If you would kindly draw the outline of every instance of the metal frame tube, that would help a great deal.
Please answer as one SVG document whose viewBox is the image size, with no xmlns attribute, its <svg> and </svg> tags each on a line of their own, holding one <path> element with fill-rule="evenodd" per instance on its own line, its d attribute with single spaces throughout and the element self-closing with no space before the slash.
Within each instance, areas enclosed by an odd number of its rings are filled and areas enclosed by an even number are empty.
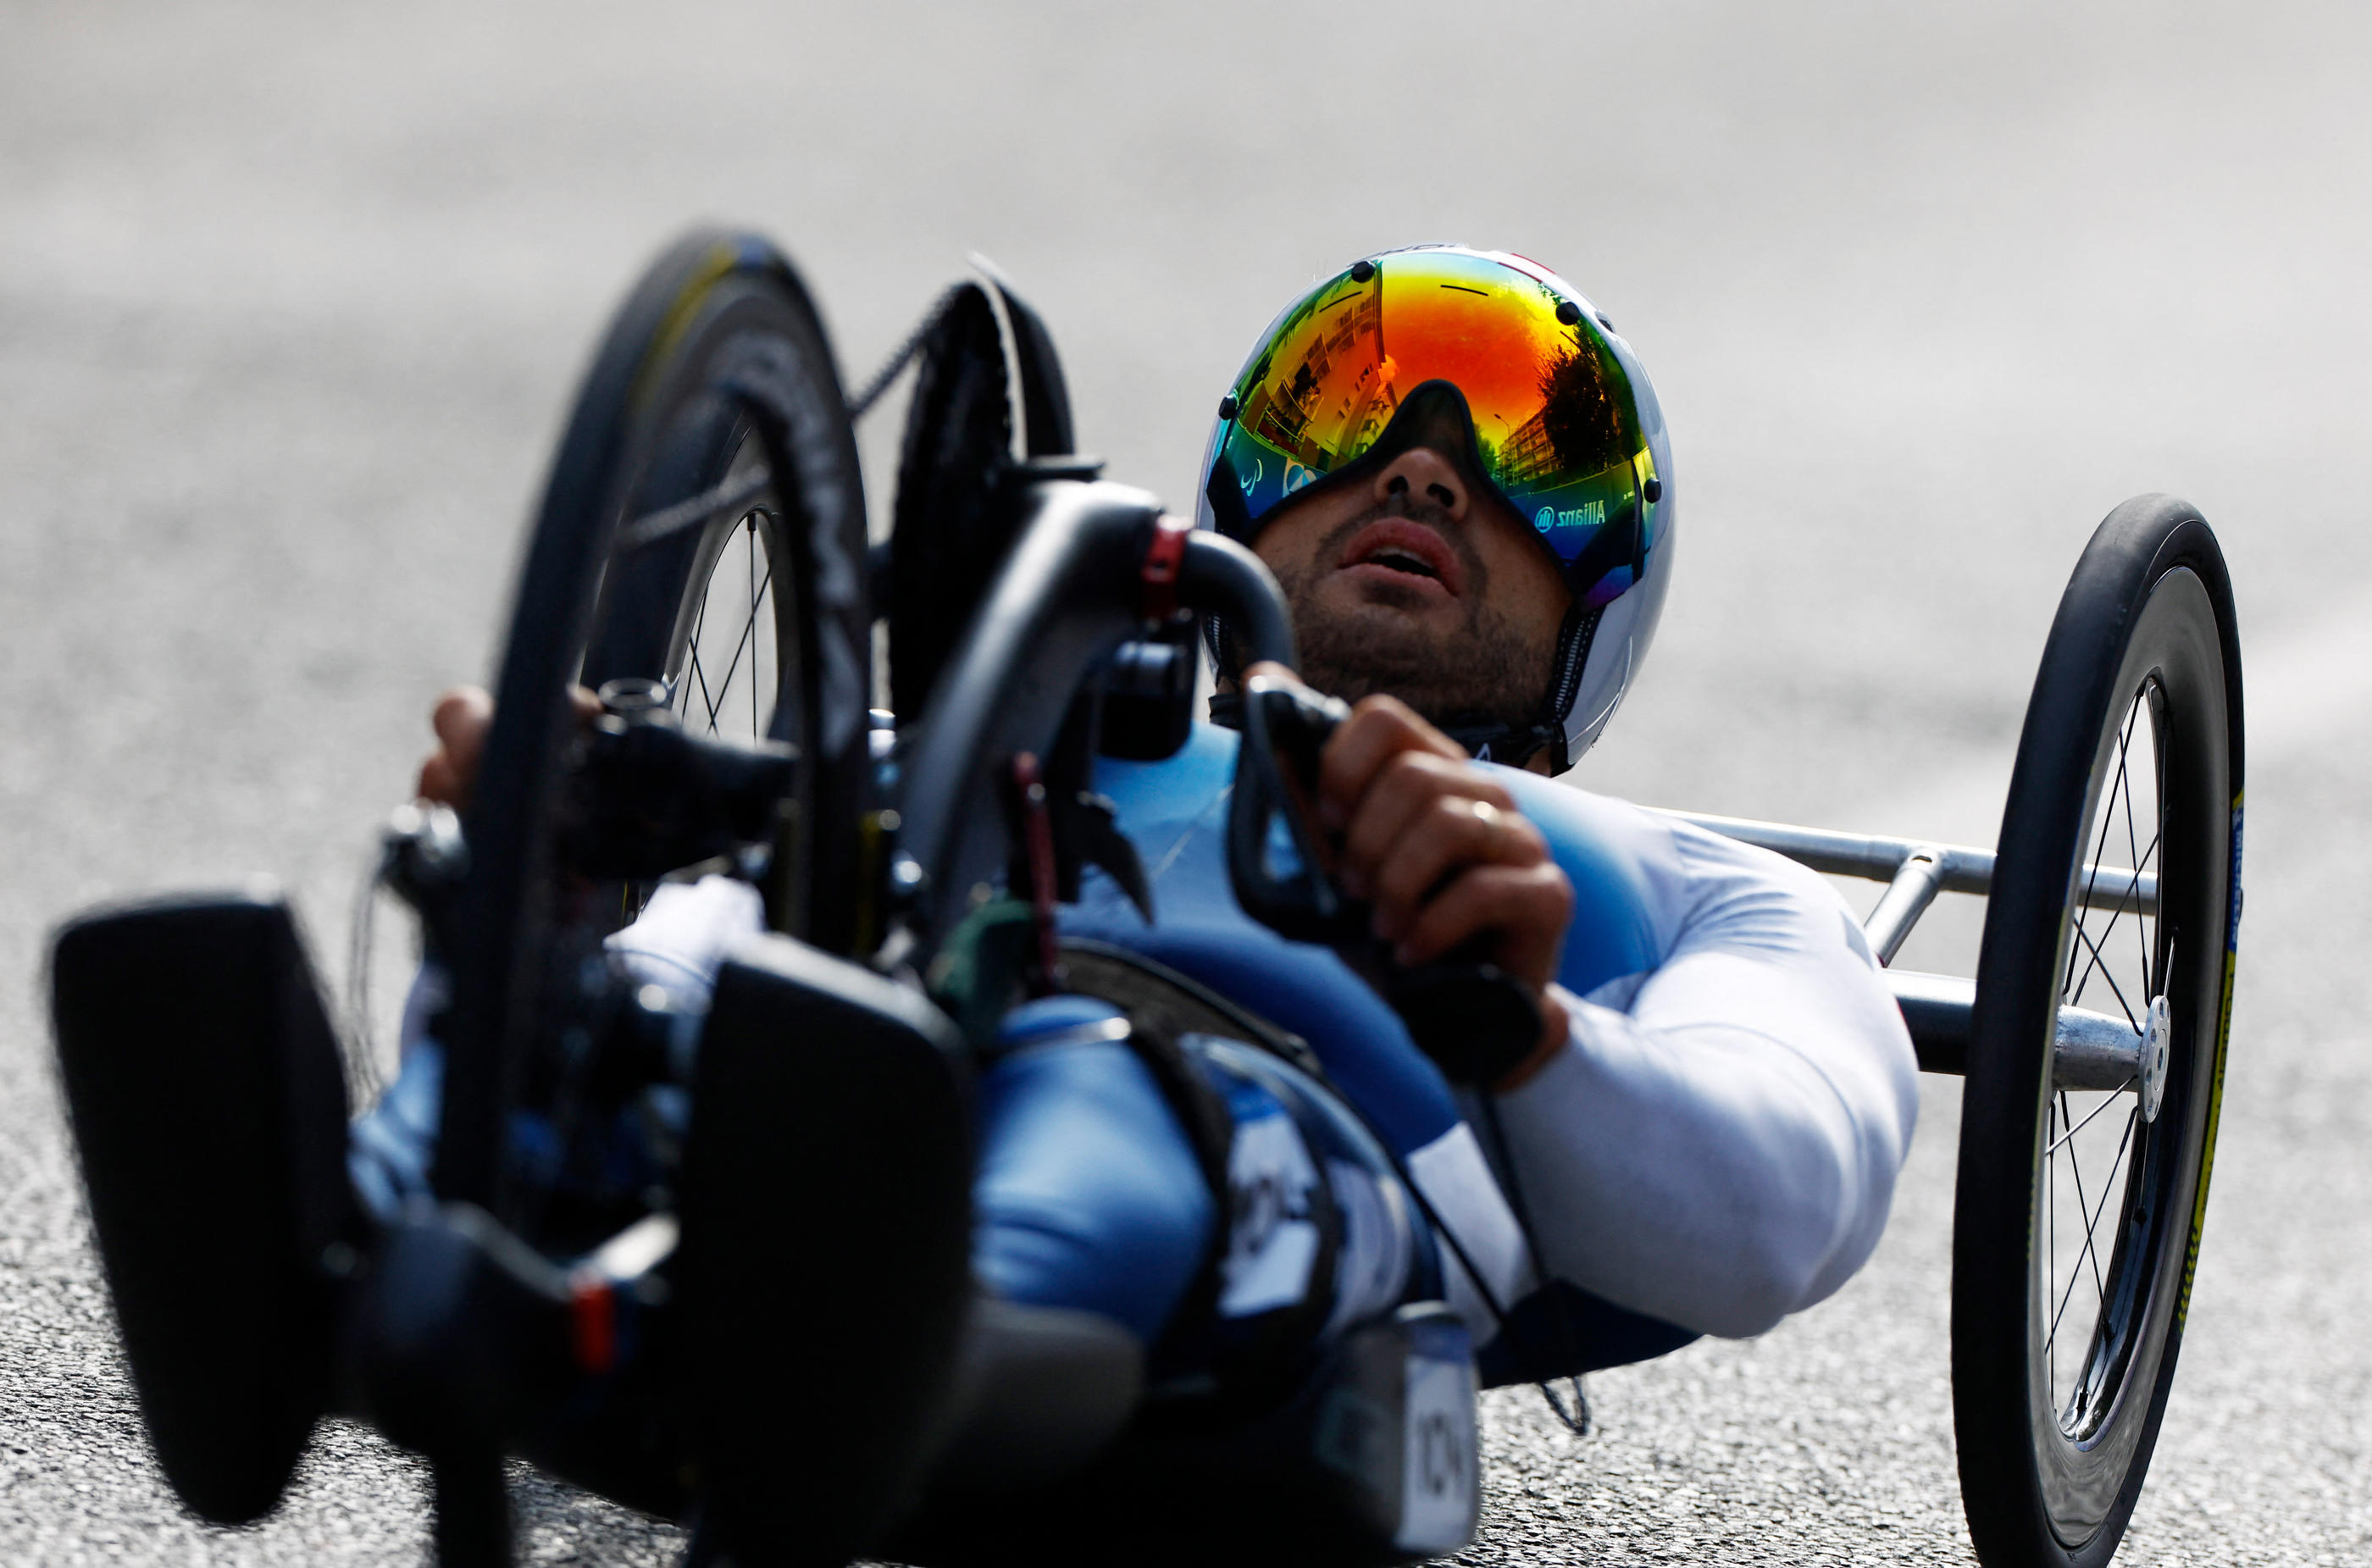
<svg viewBox="0 0 2372 1568">
<path fill-rule="evenodd" d="M 1942 889 L 1945 849 L 1930 846 L 1913 852 L 1901 862 L 1887 890 L 1864 922 L 1864 933 L 1881 964 L 1889 965 L 1916 923 Z"/>
<path fill-rule="evenodd" d="M 1719 834 L 1773 851 L 1822 873 L 1892 882 L 1908 860 L 1924 854 L 1937 856 L 1937 890 L 1982 896 L 1989 892 L 1995 861 L 1992 852 L 1968 846 L 1936 845 L 1912 840 L 1809 828 L 1713 815 L 1667 810 L 1660 812 Z M 2087 865 L 2076 892 L 2086 907 L 2111 907 L 2123 903 L 2144 914 L 2157 914 L 2157 881 L 2156 874 L 2136 875 L 2129 868 Z"/>
<path fill-rule="evenodd" d="M 1951 1075 L 1965 1075 L 1975 988 L 1971 979 L 1911 970 L 1889 970 L 1887 979 L 1910 1030 L 1921 1070 Z M 2139 1082 L 2144 1039 L 2124 1019 L 2080 1008 L 2062 1006 L 2056 1019 L 2052 1077 L 2054 1089 L 2118 1090 Z"/>
</svg>

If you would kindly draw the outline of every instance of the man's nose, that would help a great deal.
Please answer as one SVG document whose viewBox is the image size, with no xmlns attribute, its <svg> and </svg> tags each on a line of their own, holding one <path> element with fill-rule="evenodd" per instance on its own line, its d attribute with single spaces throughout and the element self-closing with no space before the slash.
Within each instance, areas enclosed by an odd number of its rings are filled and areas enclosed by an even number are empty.
<svg viewBox="0 0 2372 1568">
<path fill-rule="evenodd" d="M 1375 496 L 1379 505 L 1396 495 L 1404 497 L 1412 505 L 1421 501 L 1442 509 L 1452 521 L 1462 521 L 1470 503 L 1468 488 L 1448 459 L 1427 447 L 1418 446 L 1402 452 L 1379 471 L 1375 482 Z"/>
</svg>

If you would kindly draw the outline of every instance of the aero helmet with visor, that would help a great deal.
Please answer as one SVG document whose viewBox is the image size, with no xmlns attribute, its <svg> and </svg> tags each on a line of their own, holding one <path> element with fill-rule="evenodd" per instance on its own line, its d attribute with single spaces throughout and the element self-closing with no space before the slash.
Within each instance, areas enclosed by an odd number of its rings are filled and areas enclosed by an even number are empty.
<svg viewBox="0 0 2372 1568">
<path fill-rule="evenodd" d="M 1462 423 L 1466 463 L 1530 528 L 1572 595 L 1547 690 L 1533 725 L 1452 731 L 1475 755 L 1518 764 L 1544 747 L 1556 772 L 1577 761 L 1610 720 L 1653 635 L 1671 569 L 1673 510 L 1669 436 L 1646 373 L 1610 321 L 1554 273 L 1517 255 L 1429 245 L 1374 255 L 1329 278 L 1289 306 L 1264 333 L 1225 399 L 1207 451 L 1197 522 L 1250 544 L 1287 498 L 1310 486 L 1358 482 L 1420 440 L 1436 439 L 1445 416 Z M 1214 652 L 1227 664 L 1224 627 L 1213 626 Z"/>
</svg>

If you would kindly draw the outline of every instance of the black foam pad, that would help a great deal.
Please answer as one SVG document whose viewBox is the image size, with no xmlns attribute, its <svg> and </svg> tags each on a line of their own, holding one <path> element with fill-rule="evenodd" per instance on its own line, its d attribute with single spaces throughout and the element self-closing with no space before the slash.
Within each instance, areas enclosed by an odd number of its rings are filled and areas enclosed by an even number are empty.
<svg viewBox="0 0 2372 1568">
<path fill-rule="evenodd" d="M 180 898 L 89 916 L 67 924 L 55 938 L 52 963 L 52 1009 L 60 1064 L 100 1252 L 146 1425 L 168 1480 L 192 1512 L 219 1524 L 247 1523 L 273 1507 L 328 1398 L 334 1284 L 321 1260 L 347 1225 L 351 1202 L 343 1167 L 346 1108 L 342 1056 L 287 908 L 273 896 Z"/>
<path fill-rule="evenodd" d="M 735 1561 L 839 1563 L 861 1553 L 913 1499 L 948 1423 L 957 1350 L 970 1295 L 971 1143 L 954 1027 L 920 994 L 785 937 L 746 946 L 720 972 L 702 1045 L 682 1179 L 681 1328 L 704 1510 Z"/>
</svg>

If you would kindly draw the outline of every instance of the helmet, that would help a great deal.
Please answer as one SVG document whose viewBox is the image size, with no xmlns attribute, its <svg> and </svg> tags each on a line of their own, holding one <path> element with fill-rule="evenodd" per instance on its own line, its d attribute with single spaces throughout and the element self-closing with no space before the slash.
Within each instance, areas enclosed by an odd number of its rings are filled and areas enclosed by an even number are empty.
<svg viewBox="0 0 2372 1568">
<path fill-rule="evenodd" d="M 1529 520 L 1572 595 L 1546 691 L 1533 724 L 1455 733 L 1474 755 L 1518 764 L 1543 747 L 1560 772 L 1590 747 L 1613 714 L 1653 636 L 1671 570 L 1674 508 L 1669 439 L 1659 403 L 1642 366 L 1609 319 L 1553 272 L 1515 254 L 1435 244 L 1388 251 L 1361 260 L 1292 302 L 1265 331 L 1224 399 L 1206 452 L 1197 521 L 1250 545 L 1284 500 L 1310 485 L 1357 482 L 1416 442 L 1447 413 L 1464 423 L 1473 469 L 1518 516 Z M 1223 626 L 1210 627 L 1214 654 L 1227 667 Z"/>
</svg>

